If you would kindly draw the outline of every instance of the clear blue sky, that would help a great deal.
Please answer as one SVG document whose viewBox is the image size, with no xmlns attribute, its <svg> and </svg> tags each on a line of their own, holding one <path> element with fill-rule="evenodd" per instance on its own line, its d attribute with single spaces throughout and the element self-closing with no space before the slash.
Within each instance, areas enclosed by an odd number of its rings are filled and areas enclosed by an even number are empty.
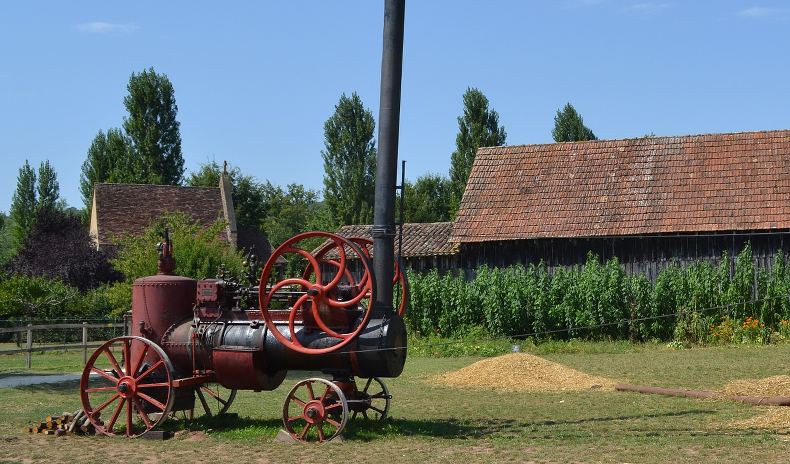
<svg viewBox="0 0 790 464">
<path fill-rule="evenodd" d="M 175 87 L 187 170 L 209 160 L 227 161 L 259 179 L 282 185 L 296 181 L 316 190 L 322 188 L 323 127 L 341 93 L 357 92 L 377 117 L 383 0 L 216 2 L 159 1 L 109 2 L 16 1 L 3 3 L 0 21 L 0 211 L 9 209 L 19 167 L 27 158 L 35 165 L 48 158 L 57 170 L 62 196 L 71 206 L 82 206 L 77 183 L 87 148 L 97 131 L 120 126 L 124 115 L 122 101 L 130 73 L 150 67 L 168 75 Z M 637 0 L 575 0 L 537 1 L 407 0 L 400 149 L 410 179 L 428 172 L 447 174 L 464 90 L 470 85 L 482 90 L 499 113 L 509 144 L 550 143 L 554 113 L 566 102 L 571 102 L 600 139 L 634 137 L 650 133 L 672 135 L 790 128 L 790 1 L 758 0 L 641 1 Z"/>
</svg>

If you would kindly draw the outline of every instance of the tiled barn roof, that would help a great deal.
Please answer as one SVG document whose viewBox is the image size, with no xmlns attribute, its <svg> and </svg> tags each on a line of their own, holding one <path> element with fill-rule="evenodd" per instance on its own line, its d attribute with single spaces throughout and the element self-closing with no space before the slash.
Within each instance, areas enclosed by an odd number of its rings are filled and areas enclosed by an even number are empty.
<svg viewBox="0 0 790 464">
<path fill-rule="evenodd" d="M 454 255 L 457 251 L 449 241 L 453 225 L 449 222 L 439 222 L 437 223 L 406 223 L 403 227 L 403 237 L 402 254 L 403 258 L 442 255 Z M 345 237 L 361 237 L 371 239 L 371 225 L 352 225 L 343 227 L 336 233 Z M 395 248 L 397 253 L 398 245 L 398 235 L 395 239 Z"/>
<path fill-rule="evenodd" d="M 166 212 L 183 212 L 203 225 L 209 226 L 219 219 L 223 218 L 223 210 L 219 188 L 189 187 L 162 185 L 116 184 L 96 183 L 95 188 L 95 198 L 98 239 L 99 246 L 113 243 L 111 238 L 126 235 L 140 235 L 155 220 Z"/>
<path fill-rule="evenodd" d="M 481 148 L 476 156 L 453 230 L 452 241 L 471 242 L 562 237 L 614 236 L 640 234 L 689 233 L 790 229 L 790 130 L 629 139 Z"/>
</svg>

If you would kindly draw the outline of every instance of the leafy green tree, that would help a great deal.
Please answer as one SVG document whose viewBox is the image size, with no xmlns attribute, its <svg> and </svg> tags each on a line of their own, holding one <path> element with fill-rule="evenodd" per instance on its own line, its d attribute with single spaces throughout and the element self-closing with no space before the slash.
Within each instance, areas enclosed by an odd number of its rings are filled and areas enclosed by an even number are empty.
<svg viewBox="0 0 790 464">
<path fill-rule="evenodd" d="M 367 224 L 372 222 L 376 155 L 374 136 L 375 122 L 371 111 L 364 107 L 358 94 L 354 93 L 349 97 L 342 93 L 333 115 L 324 123 L 325 149 L 321 151 L 324 162 L 324 199 L 334 222 L 338 224 Z"/>
<path fill-rule="evenodd" d="M 428 174 L 418 178 L 413 185 L 407 182 L 404 201 L 404 216 L 405 222 L 414 222 L 421 223 L 449 221 L 452 205 L 452 194 L 449 180 L 439 175 Z"/>
<path fill-rule="evenodd" d="M 233 188 L 233 200 L 237 224 L 256 227 L 260 228 L 267 214 L 266 186 L 256 181 L 254 177 L 242 174 L 238 166 L 227 169 Z M 186 185 L 202 187 L 218 187 L 223 169 L 215 160 L 201 165 L 198 171 L 190 174 Z"/>
<path fill-rule="evenodd" d="M 13 254 L 14 249 L 13 238 L 11 231 L 14 229 L 13 221 L 4 213 L 0 212 L 0 236 L 0 266 L 4 265 Z"/>
<path fill-rule="evenodd" d="M 234 275 L 241 275 L 243 269 L 241 253 L 235 251 L 221 236 L 226 224 L 220 221 L 207 228 L 182 213 L 167 214 L 150 225 L 142 235 L 135 237 L 127 237 L 118 241 L 119 250 L 116 258 L 112 260 L 113 267 L 125 276 L 125 282 L 130 283 L 140 277 L 156 274 L 158 258 L 156 244 L 161 240 L 164 230 L 168 228 L 174 245 L 173 252 L 176 263 L 174 274 L 199 279 L 215 276 L 220 265 L 224 266 Z"/>
<path fill-rule="evenodd" d="M 318 206 L 318 194 L 314 191 L 310 190 L 299 184 L 288 184 L 286 191 L 278 187 L 270 189 L 272 196 L 266 199 L 270 207 L 267 216 L 263 224 L 263 228 L 271 244 L 275 247 L 279 245 L 296 234 L 307 231 L 310 219 L 314 216 Z"/>
<path fill-rule="evenodd" d="M 558 109 L 555 119 L 555 125 L 552 131 L 552 135 L 555 142 L 568 142 L 579 141 L 598 140 L 592 130 L 585 126 L 582 117 L 569 102 L 562 109 Z"/>
<path fill-rule="evenodd" d="M 457 210 L 466 185 L 476 152 L 480 147 L 495 146 L 502 146 L 506 140 L 506 132 L 503 126 L 499 126 L 499 114 L 494 110 L 489 108 L 489 101 L 481 91 L 475 88 L 468 88 L 463 96 L 463 115 L 458 118 L 459 131 L 456 137 L 456 149 L 451 156 L 451 164 L 449 174 L 453 203 L 451 211 L 453 216 Z"/>
<path fill-rule="evenodd" d="M 176 118 L 178 109 L 175 99 L 173 85 L 165 74 L 158 74 L 152 67 L 140 73 L 132 73 L 127 88 L 128 94 L 124 99 L 124 104 L 129 116 L 124 118 L 123 129 L 130 140 L 137 170 L 138 181 L 142 183 L 178 185 L 183 180 L 184 164 L 181 148 L 180 124 Z"/>
<path fill-rule="evenodd" d="M 112 183 L 139 182 L 143 181 L 136 176 L 136 171 L 131 154 L 131 142 L 120 129 L 114 128 L 108 130 L 106 134 L 101 130 L 97 133 L 88 150 L 86 159 L 82 166 L 80 181 L 80 193 L 89 215 L 93 194 L 94 184 L 106 182 Z"/>
<path fill-rule="evenodd" d="M 16 190 L 13 196 L 10 212 L 10 216 L 14 223 L 14 229 L 12 233 L 14 240 L 17 245 L 22 243 L 33 228 L 37 208 L 36 191 L 36 175 L 26 159 L 24 164 L 19 171 Z"/>
<path fill-rule="evenodd" d="M 37 205 L 37 209 L 55 210 L 59 205 L 59 185 L 56 174 L 49 161 L 42 162 L 38 170 Z"/>
</svg>

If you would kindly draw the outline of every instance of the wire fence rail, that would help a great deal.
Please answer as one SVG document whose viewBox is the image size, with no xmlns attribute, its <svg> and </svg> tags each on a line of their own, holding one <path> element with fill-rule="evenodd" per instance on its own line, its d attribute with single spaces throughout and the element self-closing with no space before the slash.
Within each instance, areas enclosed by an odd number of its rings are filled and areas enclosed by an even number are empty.
<svg viewBox="0 0 790 464">
<path fill-rule="evenodd" d="M 106 329 L 122 329 L 123 334 L 129 333 L 128 318 L 121 321 L 89 322 L 85 321 L 77 323 L 75 322 L 55 324 L 31 324 L 9 327 L 0 327 L 0 335 L 11 334 L 26 334 L 24 341 L 24 347 L 12 349 L 0 349 L 0 355 L 25 354 L 27 370 L 32 367 L 32 354 L 38 352 L 77 349 L 83 349 L 83 365 L 87 363 L 89 348 L 97 348 L 103 344 L 106 337 L 99 337 L 103 340 L 91 340 L 89 336 L 89 330 L 103 329 L 101 334 L 106 334 Z M 53 331 L 72 331 L 77 333 L 70 337 L 79 339 L 79 331 L 81 331 L 81 341 L 74 343 L 44 344 L 34 345 L 34 332 Z"/>
</svg>

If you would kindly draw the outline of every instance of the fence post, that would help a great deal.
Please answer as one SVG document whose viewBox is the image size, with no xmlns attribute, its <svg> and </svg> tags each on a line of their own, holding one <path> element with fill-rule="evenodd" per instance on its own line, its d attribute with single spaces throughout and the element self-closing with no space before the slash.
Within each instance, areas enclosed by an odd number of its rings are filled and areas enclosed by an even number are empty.
<svg viewBox="0 0 790 464">
<path fill-rule="evenodd" d="M 88 351 L 87 349 L 88 335 L 88 331 L 87 322 L 83 322 L 82 325 L 82 336 L 83 358 L 83 365 L 84 367 L 87 363 L 87 355 Z"/>
<path fill-rule="evenodd" d="M 33 334 L 32 328 L 32 324 L 28 324 L 27 327 L 26 351 L 26 365 L 27 369 L 31 369 L 32 363 L 32 332 Z"/>
</svg>

